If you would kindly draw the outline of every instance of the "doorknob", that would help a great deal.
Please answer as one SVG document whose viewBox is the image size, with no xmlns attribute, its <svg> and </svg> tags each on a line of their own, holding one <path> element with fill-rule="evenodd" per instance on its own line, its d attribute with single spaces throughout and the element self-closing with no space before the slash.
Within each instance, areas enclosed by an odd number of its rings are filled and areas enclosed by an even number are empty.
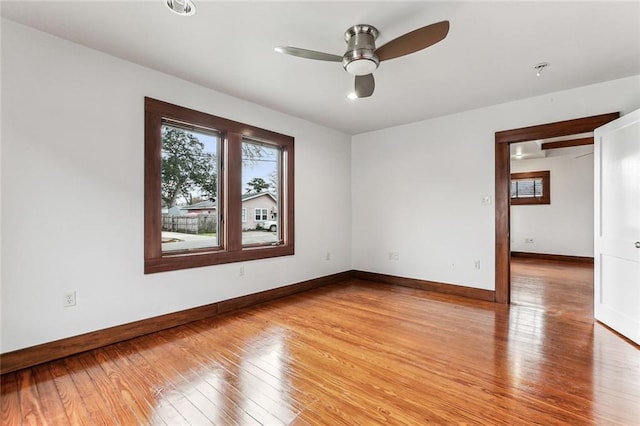
<svg viewBox="0 0 640 426">
<path fill-rule="evenodd" d="M 636 241 L 638 242 L 634 242 L 636 243 L 634 244 L 636 248 L 640 248 L 640 241 Z"/>
</svg>

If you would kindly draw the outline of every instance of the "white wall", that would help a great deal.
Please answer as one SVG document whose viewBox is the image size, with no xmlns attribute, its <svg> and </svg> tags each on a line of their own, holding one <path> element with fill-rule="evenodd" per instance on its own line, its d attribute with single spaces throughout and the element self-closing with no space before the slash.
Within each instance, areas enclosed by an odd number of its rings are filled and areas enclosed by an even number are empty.
<svg viewBox="0 0 640 426">
<path fill-rule="evenodd" d="M 352 185 L 353 265 L 355 269 L 493 290 L 495 286 L 494 253 L 495 212 L 493 205 L 482 205 L 483 196 L 490 195 L 494 200 L 494 132 L 499 131 L 616 111 L 627 113 L 640 107 L 640 75 L 618 80 L 503 104 L 354 136 L 352 140 Z M 388 260 L 388 252 L 399 252 L 399 260 Z M 474 270 L 475 260 L 480 260 L 481 270 Z"/>
<path fill-rule="evenodd" d="M 2 330 L 0 353 L 351 269 L 357 269 L 490 289 L 494 289 L 494 206 L 481 205 L 482 196 L 494 194 L 494 131 L 614 111 L 627 112 L 640 107 L 640 76 L 453 115 L 352 137 L 341 133 L 267 109 L 3 20 L 2 24 L 1 235 L 1 304 Z M 143 275 L 143 96 L 148 96 L 295 136 L 296 140 L 296 256 L 245 263 L 245 275 L 240 278 L 238 263 L 149 275 Z M 76 289 L 78 306 L 62 308 L 63 292 Z M 388 261 L 388 252 L 399 252 L 398 261 Z M 481 260 L 481 270 L 473 270 L 473 260 Z M 327 250 L 332 253 L 332 261 L 324 261 Z"/>
<path fill-rule="evenodd" d="M 1 302 L 2 328 L 1 353 L 128 322 L 164 314 L 351 269 L 350 158 L 350 138 L 345 134 L 245 102 L 4 20 L 2 24 L 2 285 Z M 296 256 L 245 263 L 245 275 L 240 277 L 238 263 L 148 275 L 143 275 L 143 167 L 144 95 L 295 136 Z M 77 290 L 77 307 L 62 308 L 63 292 Z M 332 253 L 331 261 L 324 261 L 327 250 Z"/>
<path fill-rule="evenodd" d="M 551 185 L 550 191 L 551 205 L 515 205 L 511 207 L 511 251 L 593 257 L 594 180 L 594 159 L 593 155 L 579 156 L 584 154 L 584 150 L 565 148 L 556 153 L 565 155 L 542 158 L 511 161 L 511 173 L 519 172 L 549 170 Z M 533 239 L 533 243 L 525 243 L 525 239 Z"/>
</svg>

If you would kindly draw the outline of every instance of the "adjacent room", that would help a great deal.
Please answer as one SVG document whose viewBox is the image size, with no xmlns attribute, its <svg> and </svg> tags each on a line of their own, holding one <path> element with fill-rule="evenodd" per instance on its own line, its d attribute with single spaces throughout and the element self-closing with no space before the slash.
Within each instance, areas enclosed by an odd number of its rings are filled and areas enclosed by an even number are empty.
<svg viewBox="0 0 640 426">
<path fill-rule="evenodd" d="M 239 425 L 438 424 L 640 424 L 640 3 L 635 1 L 516 2 L 426 1 L 298 2 L 182 0 L 82 1 L 0 1 L 1 144 L 0 149 L 0 338 L 1 424 Z"/>
<path fill-rule="evenodd" d="M 550 141 L 532 141 L 511 144 L 511 190 L 510 233 L 512 273 L 526 275 L 526 279 L 512 287 L 511 302 L 515 304 L 531 306 L 563 313 L 578 313 L 589 321 L 593 316 L 593 281 L 585 278 L 593 274 L 594 240 L 593 236 L 594 222 L 594 149 L 591 135 L 586 134 L 579 138 Z M 560 283 L 553 285 L 543 283 L 544 274 L 539 271 L 539 267 L 562 269 Z"/>
</svg>

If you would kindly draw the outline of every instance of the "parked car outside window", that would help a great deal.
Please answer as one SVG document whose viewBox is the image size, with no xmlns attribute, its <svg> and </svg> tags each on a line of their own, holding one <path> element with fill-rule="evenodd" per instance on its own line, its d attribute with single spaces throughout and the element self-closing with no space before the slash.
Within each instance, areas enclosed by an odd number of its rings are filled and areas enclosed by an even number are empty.
<svg viewBox="0 0 640 426">
<path fill-rule="evenodd" d="M 276 232 L 277 228 L 277 221 L 272 220 L 268 220 L 260 223 L 260 228 L 265 230 L 269 230 L 271 232 Z"/>
</svg>

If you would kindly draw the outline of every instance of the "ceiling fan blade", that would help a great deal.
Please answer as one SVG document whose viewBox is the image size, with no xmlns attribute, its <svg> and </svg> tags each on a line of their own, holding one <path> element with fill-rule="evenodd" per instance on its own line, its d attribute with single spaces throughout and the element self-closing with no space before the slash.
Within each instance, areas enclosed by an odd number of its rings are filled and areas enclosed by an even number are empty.
<svg viewBox="0 0 640 426">
<path fill-rule="evenodd" d="M 387 43 L 379 48 L 374 52 L 380 61 L 389 60 L 415 52 L 433 45 L 444 39 L 447 35 L 449 31 L 449 21 L 443 21 L 414 30 L 405 34 Z"/>
<path fill-rule="evenodd" d="M 373 94 L 375 86 L 375 81 L 372 73 L 367 75 L 355 76 L 355 92 L 358 98 L 364 98 L 369 97 Z"/>
<path fill-rule="evenodd" d="M 593 155 L 595 153 L 593 152 L 590 152 L 574 157 L 574 159 L 578 159 L 589 155 Z"/>
<path fill-rule="evenodd" d="M 303 58 L 310 59 L 328 61 L 337 62 L 341 62 L 344 57 L 336 55 L 315 51 L 299 48 L 287 46 L 282 46 L 274 48 L 276 52 L 282 53 Z"/>
</svg>

